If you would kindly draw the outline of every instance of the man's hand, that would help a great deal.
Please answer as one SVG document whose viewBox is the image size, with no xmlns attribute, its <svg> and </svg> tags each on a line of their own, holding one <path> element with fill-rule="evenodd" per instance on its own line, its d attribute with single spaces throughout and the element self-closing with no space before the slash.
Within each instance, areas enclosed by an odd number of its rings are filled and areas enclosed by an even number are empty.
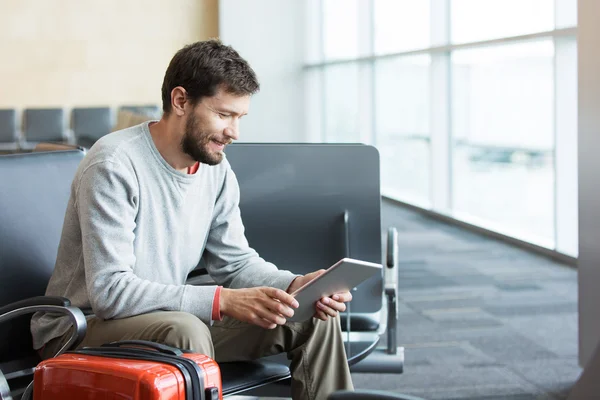
<svg viewBox="0 0 600 400">
<path fill-rule="evenodd" d="M 315 303 L 315 313 L 314 317 L 326 321 L 329 317 L 333 317 L 337 316 L 338 312 L 343 312 L 347 309 L 345 303 L 352 300 L 352 295 L 348 292 L 344 292 L 340 293 L 336 293 L 330 297 L 324 297 Z M 292 293 L 313 279 L 326 272 L 322 269 L 317 271 L 295 278 L 290 285 L 287 290 L 288 293 Z"/>
<path fill-rule="evenodd" d="M 237 289 L 221 289 L 220 300 L 220 311 L 224 315 L 268 329 L 273 329 L 278 325 L 282 325 L 286 323 L 286 317 L 292 317 L 294 313 L 293 308 L 298 308 L 298 302 L 289 294 L 282 290 L 270 287 L 255 287 L 257 288 Z"/>
</svg>

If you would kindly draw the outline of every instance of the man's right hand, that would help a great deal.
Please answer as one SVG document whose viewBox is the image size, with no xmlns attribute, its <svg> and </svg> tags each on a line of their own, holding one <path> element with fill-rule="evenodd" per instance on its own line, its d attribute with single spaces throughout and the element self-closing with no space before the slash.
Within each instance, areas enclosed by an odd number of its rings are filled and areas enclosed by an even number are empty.
<svg viewBox="0 0 600 400">
<path fill-rule="evenodd" d="M 268 329 L 273 329 L 278 325 L 282 325 L 286 323 L 286 318 L 292 317 L 295 314 L 293 309 L 298 307 L 298 303 L 294 297 L 282 290 L 270 287 L 254 287 L 256 288 L 234 289 L 230 289 L 222 288 L 220 296 L 220 310 L 222 314 L 241 321 L 250 323 Z"/>
</svg>

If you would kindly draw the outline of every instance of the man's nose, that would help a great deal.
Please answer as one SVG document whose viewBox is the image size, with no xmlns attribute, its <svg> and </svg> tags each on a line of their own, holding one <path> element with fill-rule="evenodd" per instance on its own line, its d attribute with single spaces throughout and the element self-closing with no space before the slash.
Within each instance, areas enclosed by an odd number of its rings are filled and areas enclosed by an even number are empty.
<svg viewBox="0 0 600 400">
<path fill-rule="evenodd" d="M 225 135 L 233 140 L 238 140 L 239 138 L 239 122 L 236 121 L 238 120 L 234 120 L 230 125 L 225 128 L 224 133 Z"/>
</svg>

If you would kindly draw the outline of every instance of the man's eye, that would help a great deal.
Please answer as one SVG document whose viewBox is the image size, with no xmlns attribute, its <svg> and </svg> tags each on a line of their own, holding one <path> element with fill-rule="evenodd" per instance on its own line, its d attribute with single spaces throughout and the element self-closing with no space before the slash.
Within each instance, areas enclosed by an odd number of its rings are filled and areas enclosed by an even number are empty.
<svg viewBox="0 0 600 400">
<path fill-rule="evenodd" d="M 231 116 L 228 114 L 222 113 L 218 113 L 221 118 L 227 118 Z"/>
</svg>

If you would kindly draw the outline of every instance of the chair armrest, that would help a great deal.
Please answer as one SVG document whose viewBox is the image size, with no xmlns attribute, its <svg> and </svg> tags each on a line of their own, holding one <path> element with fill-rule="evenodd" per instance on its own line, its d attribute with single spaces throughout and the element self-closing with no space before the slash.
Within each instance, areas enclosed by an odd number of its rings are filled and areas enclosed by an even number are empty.
<svg viewBox="0 0 600 400">
<path fill-rule="evenodd" d="M 397 304 L 398 280 L 398 234 L 396 228 L 390 227 L 387 234 L 386 263 L 384 270 L 384 288 L 388 303 L 387 312 L 388 310 L 387 331 L 387 350 L 388 354 L 396 354 L 397 350 L 397 339 L 396 335 L 398 307 Z"/>
<path fill-rule="evenodd" d="M 385 289 L 397 291 L 398 269 L 398 234 L 395 227 L 390 227 L 387 233 L 386 262 L 384 276 Z"/>
<path fill-rule="evenodd" d="M 62 314 L 68 316 L 72 323 L 74 328 L 70 339 L 54 356 L 62 354 L 66 350 L 76 347 L 83 339 L 85 335 L 87 327 L 87 323 L 84 314 L 79 308 L 71 306 L 70 301 L 64 297 L 44 296 L 39 296 L 12 303 L 0 308 L 0 323 L 8 321 L 16 317 L 37 312 L 46 312 Z"/>
<path fill-rule="evenodd" d="M 0 316 L 10 311 L 25 307 L 36 306 L 53 305 L 51 306 L 69 307 L 71 304 L 67 298 L 55 296 L 37 296 L 14 302 L 0 308 Z"/>
<path fill-rule="evenodd" d="M 357 390 L 355 391 L 339 391 L 335 392 L 328 396 L 327 400 L 424 400 L 421 398 L 416 397 L 412 396 L 394 393 L 389 393 L 380 391 L 362 390 Z"/>
</svg>

